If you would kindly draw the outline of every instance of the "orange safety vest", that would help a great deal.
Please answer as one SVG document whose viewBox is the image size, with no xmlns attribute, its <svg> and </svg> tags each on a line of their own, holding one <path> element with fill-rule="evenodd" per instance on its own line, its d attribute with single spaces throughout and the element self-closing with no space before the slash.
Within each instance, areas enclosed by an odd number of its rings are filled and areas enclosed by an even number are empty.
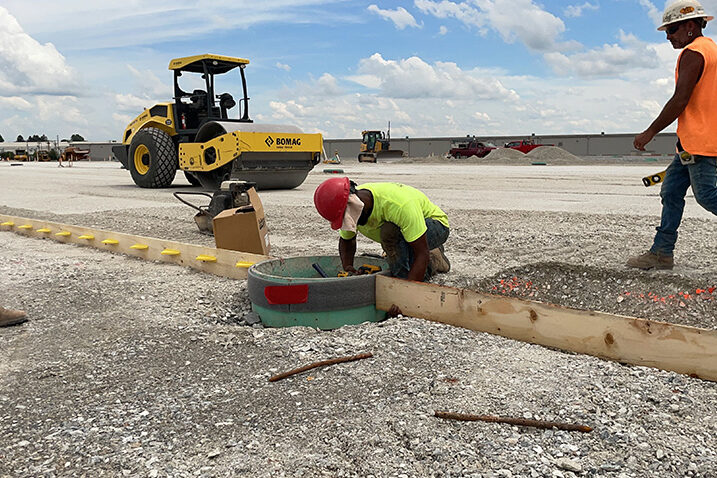
<svg viewBox="0 0 717 478">
<path fill-rule="evenodd" d="M 685 48 L 700 53 L 705 61 L 701 77 L 695 86 L 687 106 L 678 118 L 677 134 L 684 150 L 694 155 L 717 156 L 717 46 L 711 38 L 703 37 L 698 37 Z M 679 74 L 679 63 L 683 51 L 678 59 L 675 74 L 676 82 Z"/>
</svg>

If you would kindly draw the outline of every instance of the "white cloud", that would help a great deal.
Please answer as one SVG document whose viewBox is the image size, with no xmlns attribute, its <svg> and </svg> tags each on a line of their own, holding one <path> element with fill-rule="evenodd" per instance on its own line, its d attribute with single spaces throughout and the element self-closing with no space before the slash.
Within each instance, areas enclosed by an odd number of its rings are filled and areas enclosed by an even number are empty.
<svg viewBox="0 0 717 478">
<path fill-rule="evenodd" d="M 415 6 L 423 12 L 441 18 L 454 18 L 469 26 L 478 28 L 480 33 L 484 36 L 490 28 L 498 33 L 505 42 L 512 43 L 517 39 L 527 46 L 530 50 L 541 51 L 552 51 L 558 49 L 569 49 L 575 46 L 573 42 L 566 43 L 560 42 L 560 37 L 565 30 L 565 25 L 561 19 L 543 9 L 531 0 L 474 0 L 461 2 L 425 0 L 414 0 Z M 520 11 L 520 15 L 515 14 Z"/>
<path fill-rule="evenodd" d="M 270 23 L 297 24 L 335 24 L 336 18 L 323 14 L 322 8 L 328 4 L 340 2 L 342 0 L 275 0 L 260 2 L 252 0 L 198 0 L 189 2 L 172 0 L 154 0 L 150 2 L 138 0 L 91 2 L 84 0 L 65 0 L 61 2 L 42 0 L 4 0 L 3 4 L 16 13 L 28 30 L 40 32 L 66 40 L 65 45 L 74 50 L 91 50 L 99 48 L 115 48 L 150 45 L 156 42 L 167 42 L 205 35 L 212 35 L 220 31 L 241 30 Z M 201 15 L 197 12 L 220 12 L 219 16 L 214 14 Z M 151 25 L 151 28 L 131 28 L 139 25 Z M 356 21 L 359 15 L 353 15 L 352 21 Z"/>
<path fill-rule="evenodd" d="M 627 132 L 642 131 L 652 121 L 664 102 L 669 98 L 674 81 L 663 81 L 668 68 L 658 77 L 654 70 L 636 69 L 623 78 L 603 78 L 511 76 L 496 71 L 493 78 L 507 89 L 520 94 L 520 101 L 511 101 L 498 96 L 488 98 L 471 95 L 456 97 L 441 97 L 433 94 L 422 97 L 388 96 L 389 90 L 379 88 L 374 91 L 358 93 L 349 89 L 340 95 L 325 99 L 305 95 L 308 84 L 299 84 L 295 87 L 287 87 L 271 95 L 272 107 L 269 113 L 254 115 L 257 121 L 273 123 L 290 123 L 298 125 L 306 132 L 320 132 L 330 138 L 358 138 L 362 129 L 385 129 L 387 121 L 391 121 L 392 136 L 453 136 L 467 134 L 490 135 L 513 135 L 562 133 Z M 474 78 L 484 78 L 485 71 L 463 70 L 457 67 L 452 77 L 470 76 Z M 657 47 L 660 58 L 658 70 L 669 63 L 674 67 L 674 57 L 662 59 L 662 55 L 668 53 Z M 384 77 L 376 76 L 375 81 L 382 82 Z M 403 61 L 395 61 L 399 67 Z M 439 64 L 430 64 L 435 69 Z"/>
<path fill-rule="evenodd" d="M 56 122 L 61 121 L 66 124 L 76 127 L 85 127 L 89 124 L 84 109 L 81 108 L 79 98 L 72 96 L 39 96 L 36 98 L 37 114 L 38 118 L 42 118 L 42 122 Z"/>
<path fill-rule="evenodd" d="M 339 86 L 338 81 L 334 76 L 329 73 L 324 73 L 317 79 L 313 78 L 308 81 L 297 81 L 291 89 L 293 98 L 298 100 L 305 99 L 310 99 L 315 102 L 319 102 L 325 99 L 340 96 L 347 93 Z M 276 107 L 271 108 L 276 109 Z"/>
<path fill-rule="evenodd" d="M 374 89 L 379 89 L 382 83 L 381 78 L 372 74 L 361 74 L 357 75 L 351 75 L 346 78 L 351 81 L 367 88 Z"/>
<path fill-rule="evenodd" d="M 342 89 L 339 87 L 337 81 L 335 77 L 328 73 L 324 73 L 316 82 L 316 94 L 320 96 L 335 96 L 339 95 L 343 93 Z"/>
<path fill-rule="evenodd" d="M 394 98 L 463 98 L 504 99 L 513 101 L 519 98 L 516 92 L 505 88 L 500 81 L 476 71 L 470 72 L 463 71 L 454 63 L 440 62 L 430 65 L 417 56 L 397 61 L 384 59 L 381 54 L 375 53 L 371 57 L 360 60 L 358 68 L 362 85 L 373 84 L 378 86 L 384 96 Z M 370 82 L 365 78 L 371 78 Z"/>
<path fill-rule="evenodd" d="M 147 97 L 141 97 L 131 94 L 115 94 L 114 99 L 117 109 L 123 111 L 133 112 L 136 114 L 140 113 L 146 108 L 153 106 L 156 102 Z"/>
<path fill-rule="evenodd" d="M 599 10 L 599 5 L 590 3 L 591 2 L 586 2 L 581 5 L 570 5 L 566 7 L 564 14 L 568 17 L 578 17 L 582 16 L 584 10 Z"/>
<path fill-rule="evenodd" d="M 79 91 L 78 77 L 66 63 L 64 57 L 60 54 L 52 43 L 41 44 L 25 32 L 14 16 L 10 14 L 6 8 L 0 6 L 0 29 L 2 36 L 0 43 L 0 95 L 31 94 L 66 94 Z"/>
<path fill-rule="evenodd" d="M 429 14 L 441 19 L 454 18 L 467 25 L 479 28 L 483 28 L 486 22 L 486 18 L 483 12 L 466 2 L 460 2 L 458 3 L 446 0 L 437 1 L 429 0 L 414 0 L 414 5 L 425 14 Z"/>
<path fill-rule="evenodd" d="M 649 0 L 639 0 L 640 5 L 644 7 L 647 11 L 649 18 L 654 22 L 655 26 L 659 26 L 662 22 L 662 12 Z"/>
<path fill-rule="evenodd" d="M 275 66 L 279 69 L 281 69 L 287 71 L 291 71 L 291 66 L 287 65 L 289 64 L 284 64 L 280 62 L 276 62 Z"/>
<path fill-rule="evenodd" d="M 569 55 L 557 52 L 545 53 L 544 58 L 558 75 L 577 75 L 583 77 L 597 77 L 620 76 L 633 70 L 642 68 L 649 69 L 656 68 L 661 63 L 655 46 L 641 41 L 634 36 L 620 31 L 620 44 L 606 44 L 599 48 L 594 49 Z"/>
<path fill-rule="evenodd" d="M 25 99 L 17 96 L 11 97 L 0 97 L 0 106 L 7 107 L 12 109 L 21 110 L 25 110 L 27 111 L 33 108 L 32 104 Z"/>
<path fill-rule="evenodd" d="M 119 131 L 120 126 L 121 127 L 123 128 L 127 126 L 134 118 L 134 117 L 130 115 L 117 113 L 113 113 L 112 118 L 117 126 Z"/>
<path fill-rule="evenodd" d="M 271 101 L 269 105 L 273 112 L 271 117 L 281 120 L 287 120 L 296 121 L 297 117 L 301 115 L 304 110 L 304 106 L 299 104 L 294 100 L 292 100 L 285 102 Z"/>
<path fill-rule="evenodd" d="M 399 7 L 395 10 L 388 10 L 380 9 L 377 5 L 373 4 L 366 9 L 369 11 L 378 15 L 384 19 L 393 22 L 398 29 L 402 30 L 407 27 L 419 28 L 420 27 L 413 16 L 403 7 Z"/>
<path fill-rule="evenodd" d="M 441 25 L 439 29 L 439 34 L 442 35 L 446 35 L 448 31 L 447 27 L 442 25 Z"/>
<path fill-rule="evenodd" d="M 134 78 L 137 87 L 140 93 L 149 97 L 162 98 L 167 101 L 172 94 L 172 87 L 168 84 L 161 81 L 153 71 L 149 70 L 139 70 L 131 65 L 126 65 Z M 199 81 L 197 75 L 187 75 L 187 79 L 193 80 L 197 83 L 191 83 L 198 87 L 203 85 Z M 180 80 L 180 86 L 185 87 Z"/>
</svg>

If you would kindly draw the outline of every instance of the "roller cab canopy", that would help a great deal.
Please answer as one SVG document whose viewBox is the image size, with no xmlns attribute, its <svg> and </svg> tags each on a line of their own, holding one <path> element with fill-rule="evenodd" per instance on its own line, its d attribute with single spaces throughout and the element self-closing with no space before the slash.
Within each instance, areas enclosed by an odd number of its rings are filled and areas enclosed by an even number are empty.
<svg viewBox="0 0 717 478">
<path fill-rule="evenodd" d="M 239 66 L 249 64 L 249 60 L 245 59 L 213 54 L 198 55 L 174 59 L 169 62 L 169 70 L 194 72 L 195 73 L 205 73 L 205 71 L 213 75 L 225 73 Z"/>
</svg>

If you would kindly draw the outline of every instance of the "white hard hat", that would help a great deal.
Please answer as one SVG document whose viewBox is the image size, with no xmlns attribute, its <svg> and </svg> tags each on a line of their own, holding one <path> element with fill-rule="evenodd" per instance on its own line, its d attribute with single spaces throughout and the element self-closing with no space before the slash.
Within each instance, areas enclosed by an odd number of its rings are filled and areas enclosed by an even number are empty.
<svg viewBox="0 0 717 478">
<path fill-rule="evenodd" d="M 671 24 L 695 18 L 704 18 L 705 21 L 709 21 L 713 19 L 713 16 L 706 15 L 703 7 L 697 0 L 679 0 L 667 6 L 663 14 L 663 22 L 658 28 L 659 31 L 664 31 Z"/>
</svg>

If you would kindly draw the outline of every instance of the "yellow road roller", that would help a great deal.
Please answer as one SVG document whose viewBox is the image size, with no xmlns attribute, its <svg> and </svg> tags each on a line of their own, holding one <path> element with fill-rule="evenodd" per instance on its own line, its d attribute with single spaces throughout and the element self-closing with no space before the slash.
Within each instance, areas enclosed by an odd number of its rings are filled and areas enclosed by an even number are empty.
<svg viewBox="0 0 717 478">
<path fill-rule="evenodd" d="M 323 143 L 322 135 L 305 133 L 297 126 L 254 123 L 249 117 L 249 101 L 245 71 L 250 60 L 211 54 L 204 54 L 170 60 L 169 67 L 174 73 L 174 101 L 153 105 L 132 120 L 123 133 L 122 144 L 113 147 L 113 152 L 124 168 L 128 169 L 136 185 L 145 188 L 163 188 L 171 185 L 179 168 L 183 171 L 188 181 L 193 185 L 215 190 L 226 180 L 240 180 L 255 182 L 258 189 L 291 189 L 300 185 L 321 158 Z M 214 77 L 236 69 L 240 72 L 242 96 L 238 101 L 238 118 L 229 118 L 229 110 L 237 106 L 237 101 L 229 92 L 217 93 Z M 190 92 L 183 90 L 179 83 L 188 90 L 185 85 L 197 87 Z"/>
</svg>

